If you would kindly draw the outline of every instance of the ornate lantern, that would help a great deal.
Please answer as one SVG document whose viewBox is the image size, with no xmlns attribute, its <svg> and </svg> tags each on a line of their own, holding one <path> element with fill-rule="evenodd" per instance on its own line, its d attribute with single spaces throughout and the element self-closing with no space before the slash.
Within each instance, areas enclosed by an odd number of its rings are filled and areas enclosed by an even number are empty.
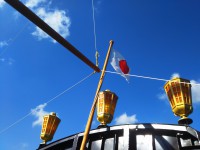
<svg viewBox="0 0 200 150">
<path fill-rule="evenodd" d="M 187 116 L 192 113 L 193 109 L 192 104 L 191 87 L 190 81 L 186 79 L 180 78 L 173 78 L 173 79 L 167 82 L 164 86 L 164 88 L 170 102 L 171 107 L 174 114 L 181 117 L 178 122 L 180 124 L 190 124 L 194 121 L 191 120 L 193 119 L 187 118 Z"/>
<path fill-rule="evenodd" d="M 47 144 L 45 143 L 52 140 L 56 130 L 61 120 L 57 117 L 55 112 L 50 113 L 52 114 L 46 115 L 43 117 L 43 121 L 41 133 L 40 137 L 43 141 L 43 144 Z"/>
<path fill-rule="evenodd" d="M 104 91 L 99 93 L 99 95 L 97 105 L 97 119 L 101 124 L 101 126 L 106 126 L 106 124 L 110 123 L 112 121 L 116 105 L 118 98 L 118 96 L 111 92 L 112 91 L 106 90 Z"/>
</svg>

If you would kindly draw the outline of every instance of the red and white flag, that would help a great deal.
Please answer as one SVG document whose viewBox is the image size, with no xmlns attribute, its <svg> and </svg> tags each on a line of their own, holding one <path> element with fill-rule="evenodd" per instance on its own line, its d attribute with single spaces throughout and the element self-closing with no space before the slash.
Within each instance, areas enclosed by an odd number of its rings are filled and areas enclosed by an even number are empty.
<svg viewBox="0 0 200 150">
<path fill-rule="evenodd" d="M 119 73 L 129 82 L 129 75 L 128 75 L 130 70 L 128 66 L 127 62 L 123 56 L 118 52 L 116 50 L 112 49 L 111 56 L 111 64 L 115 71 Z"/>
</svg>

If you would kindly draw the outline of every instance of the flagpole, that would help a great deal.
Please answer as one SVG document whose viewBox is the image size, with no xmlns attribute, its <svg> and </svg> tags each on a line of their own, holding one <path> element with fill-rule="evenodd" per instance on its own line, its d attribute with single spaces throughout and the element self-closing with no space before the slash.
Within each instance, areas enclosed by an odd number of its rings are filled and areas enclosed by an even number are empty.
<svg viewBox="0 0 200 150">
<path fill-rule="evenodd" d="M 108 62 L 111 50 L 114 43 L 115 42 L 111 40 L 110 43 L 106 57 L 103 68 L 99 81 L 96 92 L 92 106 L 90 112 L 87 123 L 84 134 L 80 150 L 85 150 L 86 145 L 89 133 L 91 126 L 91 125 L 93 118 L 95 110 L 98 97 L 98 94 L 101 88 L 105 74 L 106 69 Z"/>
</svg>

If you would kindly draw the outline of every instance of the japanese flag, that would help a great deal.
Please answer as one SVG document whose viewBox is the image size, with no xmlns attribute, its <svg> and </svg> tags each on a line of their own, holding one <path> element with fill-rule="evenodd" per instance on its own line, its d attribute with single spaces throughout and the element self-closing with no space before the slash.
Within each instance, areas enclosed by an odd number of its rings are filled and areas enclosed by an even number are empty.
<svg viewBox="0 0 200 150">
<path fill-rule="evenodd" d="M 129 75 L 128 75 L 130 70 L 127 63 L 125 59 L 120 53 L 113 49 L 112 48 L 111 59 L 111 64 L 115 71 L 119 73 L 128 81 L 129 81 Z"/>
</svg>

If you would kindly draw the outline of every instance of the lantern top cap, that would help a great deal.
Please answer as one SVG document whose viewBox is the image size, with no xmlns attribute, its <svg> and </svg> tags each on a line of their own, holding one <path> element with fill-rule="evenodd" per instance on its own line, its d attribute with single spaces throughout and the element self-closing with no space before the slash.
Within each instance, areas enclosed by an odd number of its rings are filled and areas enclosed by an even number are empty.
<svg viewBox="0 0 200 150">
<path fill-rule="evenodd" d="M 108 89 L 105 89 L 107 90 L 100 92 L 103 93 L 111 93 L 115 95 L 116 95 L 116 94 Z"/>
<path fill-rule="evenodd" d="M 183 81 L 190 82 L 190 80 L 178 77 L 175 77 L 170 80 L 178 80 Z"/>
<path fill-rule="evenodd" d="M 99 94 L 109 94 L 107 93 L 114 94 L 116 97 L 117 95 L 116 94 L 108 89 L 105 90 L 100 92 Z"/>
<path fill-rule="evenodd" d="M 177 81 L 181 82 L 190 83 L 190 80 L 178 77 L 175 77 L 171 79 L 165 83 L 165 86 L 169 83 L 173 81 Z"/>
<path fill-rule="evenodd" d="M 55 112 L 51 112 L 50 115 L 55 116 L 56 116 L 56 113 Z"/>
</svg>

